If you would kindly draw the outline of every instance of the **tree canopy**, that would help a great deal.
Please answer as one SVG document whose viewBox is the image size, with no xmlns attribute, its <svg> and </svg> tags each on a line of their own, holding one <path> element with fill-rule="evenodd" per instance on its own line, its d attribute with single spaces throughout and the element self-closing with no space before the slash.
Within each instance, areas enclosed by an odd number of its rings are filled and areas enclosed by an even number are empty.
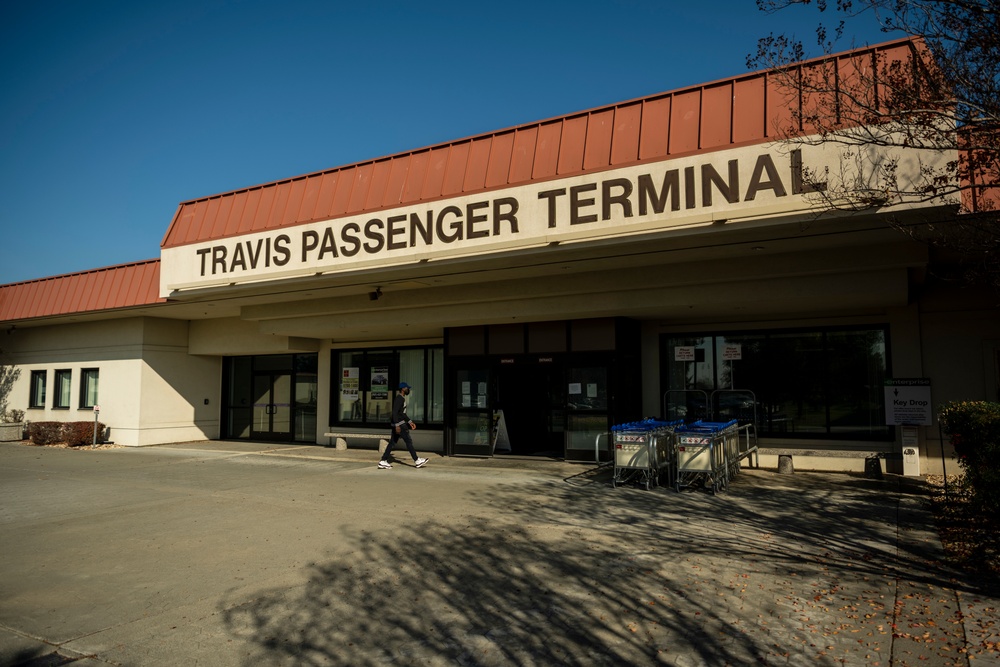
<svg viewBox="0 0 1000 667">
<path fill-rule="evenodd" d="M 1000 288 L 1000 0 L 756 0 L 761 11 L 775 13 L 797 4 L 811 6 L 820 14 L 812 47 L 793 36 L 773 33 L 758 40 L 757 52 L 746 59 L 750 68 L 768 70 L 801 99 L 784 127 L 778 128 L 778 136 L 795 141 L 838 142 L 857 160 L 870 162 L 854 178 L 836 181 L 828 188 L 828 173 L 809 176 L 825 186 L 813 193 L 829 208 L 863 211 L 909 202 L 954 202 L 954 216 L 917 223 L 889 215 L 890 223 L 908 234 L 957 256 L 962 280 Z M 833 57 L 834 52 L 858 50 L 862 45 L 846 43 L 845 19 L 867 13 L 875 16 L 887 38 L 913 37 L 907 59 L 870 49 L 860 58 Z M 898 160 L 872 157 L 891 153 L 891 149 L 904 149 L 924 155 L 917 179 L 897 179 Z M 806 66 L 790 66 L 808 59 Z"/>
</svg>

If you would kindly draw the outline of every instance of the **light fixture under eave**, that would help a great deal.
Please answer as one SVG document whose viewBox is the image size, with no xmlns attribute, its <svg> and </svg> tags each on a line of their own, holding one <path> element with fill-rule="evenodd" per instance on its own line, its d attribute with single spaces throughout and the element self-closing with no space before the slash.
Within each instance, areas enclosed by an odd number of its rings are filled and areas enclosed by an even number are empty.
<svg viewBox="0 0 1000 667">
<path fill-rule="evenodd" d="M 376 301 L 383 295 L 382 291 L 380 287 L 376 287 L 374 291 L 370 292 L 368 296 L 371 301 Z"/>
<path fill-rule="evenodd" d="M 752 252 L 753 251 L 761 251 L 765 249 L 763 246 L 754 246 L 750 248 Z"/>
</svg>

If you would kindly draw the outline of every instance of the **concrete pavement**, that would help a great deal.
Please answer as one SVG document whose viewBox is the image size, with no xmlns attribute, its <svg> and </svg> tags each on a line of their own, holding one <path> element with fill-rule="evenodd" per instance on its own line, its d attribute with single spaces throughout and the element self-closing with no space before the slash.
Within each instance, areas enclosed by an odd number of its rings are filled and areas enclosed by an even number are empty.
<svg viewBox="0 0 1000 667">
<path fill-rule="evenodd" d="M 726 494 L 610 487 L 610 472 L 563 462 L 442 458 L 431 453 L 428 467 L 415 470 L 405 460 L 390 471 L 376 470 L 377 452 L 254 443 L 210 442 L 136 449 L 74 450 L 0 444 L 0 665 L 623 665 L 1000 665 L 997 592 L 944 567 L 921 485 L 891 476 L 879 482 L 846 475 L 743 470 Z"/>
</svg>

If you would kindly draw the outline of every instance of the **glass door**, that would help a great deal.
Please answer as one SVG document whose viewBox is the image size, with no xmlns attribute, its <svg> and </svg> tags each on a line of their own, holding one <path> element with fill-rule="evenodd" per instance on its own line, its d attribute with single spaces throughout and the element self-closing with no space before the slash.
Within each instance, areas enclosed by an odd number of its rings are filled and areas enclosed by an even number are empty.
<svg viewBox="0 0 1000 667">
<path fill-rule="evenodd" d="M 487 457 L 492 456 L 493 432 L 493 413 L 490 395 L 491 376 L 488 368 L 475 368 L 457 370 L 455 388 L 456 394 L 455 425 L 452 455 L 482 456 Z"/>
<path fill-rule="evenodd" d="M 567 418 L 565 438 L 565 460 L 570 461 L 598 462 L 608 457 L 609 446 L 607 436 L 610 426 L 609 401 L 609 372 L 606 366 L 573 365 L 569 368 L 567 387 Z"/>
<path fill-rule="evenodd" d="M 256 373 L 253 377 L 252 389 L 253 393 L 251 438 L 289 440 L 291 435 L 291 396 L 292 378 L 290 373 L 274 372 Z"/>
</svg>

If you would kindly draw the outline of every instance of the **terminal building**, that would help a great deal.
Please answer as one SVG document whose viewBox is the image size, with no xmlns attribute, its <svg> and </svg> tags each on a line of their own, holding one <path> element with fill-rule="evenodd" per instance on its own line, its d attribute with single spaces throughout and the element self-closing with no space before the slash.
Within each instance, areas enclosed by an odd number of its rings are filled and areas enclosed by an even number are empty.
<svg viewBox="0 0 1000 667">
<path fill-rule="evenodd" d="M 6 401 L 32 421 L 93 421 L 95 407 L 111 441 L 130 446 L 222 439 L 329 445 L 333 434 L 345 434 L 350 448 L 375 446 L 357 434 L 386 434 L 393 390 L 401 380 L 413 386 L 408 407 L 417 448 L 450 456 L 540 456 L 591 462 L 606 456 L 609 427 L 645 417 L 753 420 L 765 467 L 780 453 L 795 453 L 797 469 L 863 470 L 866 455 L 881 454 L 890 472 L 956 470 L 932 414 L 949 400 L 997 400 L 1000 365 L 1000 318 L 993 293 L 942 281 L 934 270 L 939 252 L 899 231 L 897 221 L 946 222 L 959 210 L 955 200 L 891 201 L 859 211 L 831 210 L 807 175 L 841 171 L 847 150 L 836 142 L 816 141 L 804 126 L 799 141 L 781 134 L 780 123 L 801 116 L 774 72 L 757 72 L 184 202 L 167 227 L 158 258 L 0 286 L 3 361 L 22 371 Z M 916 42 L 907 39 L 836 56 L 846 64 L 913 56 Z M 902 152 L 898 178 L 914 177 L 918 162 Z M 497 442 L 495 418 L 503 412 L 503 437 Z"/>
</svg>

